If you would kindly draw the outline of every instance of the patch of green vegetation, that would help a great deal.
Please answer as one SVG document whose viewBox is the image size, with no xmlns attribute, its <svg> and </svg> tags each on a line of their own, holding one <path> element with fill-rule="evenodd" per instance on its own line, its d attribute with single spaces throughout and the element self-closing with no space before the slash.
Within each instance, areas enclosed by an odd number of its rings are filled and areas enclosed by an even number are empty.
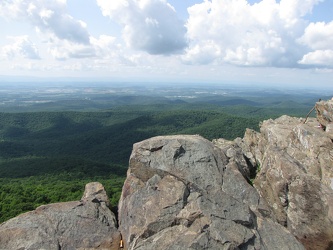
<svg viewBox="0 0 333 250">
<path fill-rule="evenodd" d="M 250 176 L 250 180 L 249 183 L 253 186 L 254 181 L 257 175 L 261 170 L 261 166 L 259 162 L 257 162 L 254 168 L 254 170 L 251 174 Z"/>
<path fill-rule="evenodd" d="M 117 205 L 120 195 L 127 168 L 129 157 L 134 143 L 158 135 L 187 134 L 198 134 L 210 140 L 217 138 L 233 139 L 237 137 L 242 137 L 246 128 L 259 129 L 258 125 L 261 120 L 276 117 L 285 113 L 286 107 L 281 105 L 274 108 L 240 105 L 222 106 L 210 103 L 205 104 L 199 103 L 188 104 L 181 102 L 177 103 L 162 103 L 154 105 L 126 105 L 102 111 L 88 112 L 44 112 L 0 113 L 0 223 L 19 214 L 33 209 L 43 204 L 80 199 L 83 193 L 85 184 L 92 181 L 99 181 L 104 185 L 113 206 Z M 293 114 L 302 113 L 304 109 L 295 109 Z"/>
<path fill-rule="evenodd" d="M 1 188 L 0 193 L 0 223 L 9 219 L 17 215 L 34 209 L 41 205 L 52 203 L 70 201 L 80 200 L 83 194 L 85 185 L 90 182 L 95 181 L 101 182 L 104 186 L 110 199 L 111 205 L 116 207 L 120 196 L 123 183 L 125 178 L 114 175 L 86 177 L 79 173 L 78 174 L 65 172 L 54 174 L 49 174 L 18 178 L 0 178 L 0 184 Z"/>
</svg>

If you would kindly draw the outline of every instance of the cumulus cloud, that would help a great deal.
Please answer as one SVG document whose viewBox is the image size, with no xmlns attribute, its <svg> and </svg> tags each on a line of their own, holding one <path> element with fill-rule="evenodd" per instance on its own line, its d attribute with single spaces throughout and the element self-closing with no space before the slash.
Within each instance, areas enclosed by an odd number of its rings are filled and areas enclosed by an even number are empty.
<svg viewBox="0 0 333 250">
<path fill-rule="evenodd" d="M 189 16 L 186 26 L 188 30 L 187 34 L 190 41 L 190 44 L 182 58 L 185 62 L 194 64 L 199 63 L 226 63 L 243 66 L 262 66 L 285 67 L 299 67 L 298 61 L 308 52 L 307 44 L 303 43 L 299 43 L 298 39 L 303 35 L 305 28 L 308 24 L 304 17 L 311 12 L 314 6 L 323 0 L 282 0 L 278 2 L 274 0 L 263 0 L 252 5 L 245 0 L 206 0 L 202 3 L 188 8 Z"/>
<path fill-rule="evenodd" d="M 10 20 L 27 21 L 34 26 L 36 31 L 39 36 L 48 47 L 47 53 L 57 60 L 77 59 L 97 57 L 105 58 L 110 57 L 111 49 L 115 49 L 113 43 L 115 38 L 107 36 L 103 36 L 96 38 L 90 36 L 86 28 L 86 24 L 82 21 L 75 19 L 67 13 L 66 0 L 54 0 L 50 1 L 38 0 L 7 0 L 0 2 L 0 15 Z M 3 53 L 7 58 L 19 55 L 32 59 L 39 58 L 36 46 L 29 41 L 26 36 L 18 38 L 14 44 L 3 48 Z"/>
<path fill-rule="evenodd" d="M 97 57 L 104 58 L 106 59 L 112 57 L 115 53 L 115 51 L 117 51 L 121 50 L 121 46 L 116 43 L 116 38 L 111 36 L 103 35 L 102 35 L 98 38 L 91 37 L 90 40 L 90 42 L 94 48 L 95 52 Z"/>
<path fill-rule="evenodd" d="M 70 58 L 81 58 L 94 57 L 95 53 L 94 49 L 90 46 L 88 46 L 80 44 L 74 44 L 70 42 L 66 41 L 58 40 L 57 42 L 53 42 L 50 46 L 48 50 L 48 51 L 55 59 L 60 60 L 66 60 Z"/>
<path fill-rule="evenodd" d="M 108 16 L 123 25 L 123 38 L 128 46 L 135 49 L 145 51 L 151 54 L 171 54 L 181 52 L 186 46 L 186 38 L 185 40 L 186 29 L 183 22 L 178 18 L 174 8 L 164 0 L 113 0 L 111 1 L 97 0 L 98 5 L 101 9 L 104 16 Z"/>
<path fill-rule="evenodd" d="M 66 12 L 66 0 L 54 0 L 50 1 L 40 0 L 8 0 L 0 2 L 0 15 L 10 19 L 26 21 L 30 22 L 33 25 L 39 30 L 43 32 L 49 32 L 58 38 L 81 44 L 89 44 L 89 35 L 86 29 L 86 25 L 81 20 L 76 20 Z"/>
<path fill-rule="evenodd" d="M 132 66 L 137 64 L 133 59 L 136 55 L 131 54 L 133 51 L 124 50 L 123 46 L 118 42 L 116 37 L 104 35 L 102 35 L 96 38 L 91 36 L 89 45 L 81 44 L 77 44 L 70 42 L 66 40 L 61 40 L 54 37 L 52 42 L 49 46 L 48 52 L 51 56 L 57 60 L 62 61 L 73 59 L 82 59 L 80 63 L 75 63 L 70 65 L 80 65 L 85 67 L 81 67 L 82 70 L 93 70 L 109 68 L 110 71 L 113 64 L 118 66 L 123 65 Z"/>
<path fill-rule="evenodd" d="M 29 40 L 28 36 L 17 36 L 15 37 L 7 37 L 13 42 L 9 45 L 7 45 L 2 48 L 1 51 L 2 56 L 8 59 L 12 59 L 17 57 L 29 59 L 40 59 L 39 52 L 34 43 Z"/>
<path fill-rule="evenodd" d="M 298 63 L 306 65 L 326 66 L 333 67 L 333 20 L 329 23 L 320 22 L 314 23 L 310 23 L 305 30 L 304 34 L 299 40 L 300 43 L 310 48 L 312 51 L 304 55 L 302 59 Z"/>
<path fill-rule="evenodd" d="M 307 1 L 301 0 L 281 0 L 279 6 L 279 15 L 284 21 L 286 26 L 287 25 L 292 25 L 300 20 L 298 19 L 308 14 L 311 13 L 314 6 L 319 3 L 324 1 L 326 0 L 305 0 Z M 275 0 L 273 1 L 268 1 L 271 2 L 275 2 Z"/>
<path fill-rule="evenodd" d="M 299 41 L 312 49 L 319 49 L 317 50 L 333 49 L 333 20 L 329 23 L 320 22 L 314 23 L 310 23 L 305 30 L 304 34 L 299 40 Z"/>
<path fill-rule="evenodd" d="M 24 36 L 12 38 L 12 44 L 3 47 L 0 51 L 2 58 L 13 58 L 17 57 L 33 59 L 37 59 L 47 51 L 54 59 L 61 60 L 82 59 L 87 58 L 81 65 L 90 63 L 99 67 L 111 69 L 110 65 L 126 66 L 137 65 L 154 65 L 160 62 L 165 65 L 165 58 L 174 64 L 180 57 L 182 63 L 191 64 L 224 65 L 228 64 L 241 66 L 264 67 L 298 67 L 305 68 L 313 66 L 333 68 L 333 21 L 329 23 L 322 22 L 310 23 L 307 19 L 315 6 L 324 0 L 262 0 L 250 5 L 249 0 L 205 0 L 188 8 L 189 17 L 186 23 L 178 18 L 175 8 L 165 0 L 95 0 L 104 15 L 119 23 L 122 28 L 122 39 L 106 35 L 95 37 L 89 35 L 86 24 L 82 21 L 73 18 L 67 11 L 67 0 L 2 0 L 0 4 L 0 16 L 29 23 L 34 26 L 38 35 L 45 43 L 38 49 L 36 45 L 30 41 L 28 36 Z M 176 57 L 163 57 L 174 53 Z M 42 49 L 48 46 L 48 50 Z"/>
<path fill-rule="evenodd" d="M 299 62 L 301 64 L 309 65 L 326 66 L 333 67 L 333 50 L 318 50 L 305 54 L 303 57 Z"/>
</svg>

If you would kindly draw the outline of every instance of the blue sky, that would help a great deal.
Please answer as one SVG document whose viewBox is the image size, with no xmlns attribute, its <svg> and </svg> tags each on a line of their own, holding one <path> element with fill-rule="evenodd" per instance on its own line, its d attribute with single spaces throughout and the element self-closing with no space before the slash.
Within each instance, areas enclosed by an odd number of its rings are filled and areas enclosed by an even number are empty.
<svg viewBox="0 0 333 250">
<path fill-rule="evenodd" d="M 333 0 L 247 0 L 103 0 L 1 0 L 0 5 L 0 79 L 13 76 L 57 78 L 76 77 L 81 79 L 163 82 L 216 82 L 227 83 L 234 82 L 249 83 L 314 85 L 319 84 L 333 85 Z"/>
</svg>

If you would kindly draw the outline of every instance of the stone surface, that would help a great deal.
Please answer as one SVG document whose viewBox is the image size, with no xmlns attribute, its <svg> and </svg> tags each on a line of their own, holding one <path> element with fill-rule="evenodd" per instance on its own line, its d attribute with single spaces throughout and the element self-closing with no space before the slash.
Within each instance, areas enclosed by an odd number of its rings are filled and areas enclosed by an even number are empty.
<svg viewBox="0 0 333 250">
<path fill-rule="evenodd" d="M 282 226 L 274 221 L 270 216 L 271 212 L 269 207 L 249 183 L 248 177 L 251 171 L 246 168 L 247 162 L 236 143 L 231 143 L 220 141 L 215 145 L 199 136 L 180 135 L 176 136 L 155 137 L 135 144 L 130 159 L 130 163 L 119 206 L 120 231 L 127 249 L 244 249 L 281 249 L 281 241 L 287 249 L 303 249 L 302 245 Z M 274 233 L 274 237 L 266 231 L 269 229 Z"/>
<path fill-rule="evenodd" d="M 275 120 L 268 120 L 263 122 L 261 126 L 260 133 L 248 130 L 243 140 L 250 146 L 250 150 L 260 166 L 260 170 L 254 182 L 254 186 L 259 192 L 260 196 L 264 198 L 274 215 L 277 221 L 284 226 L 302 242 L 307 249 L 329 249 L 333 244 L 333 191 L 331 186 L 333 175 L 333 144 L 331 139 L 323 129 L 319 127 L 316 119 L 310 118 L 305 125 L 301 119 L 283 116 Z"/>
<path fill-rule="evenodd" d="M 89 183 L 85 186 L 85 190 L 83 196 L 82 195 L 81 201 L 85 201 L 99 203 L 104 203 L 108 208 L 110 205 L 109 199 L 104 188 L 102 184 L 98 182 L 91 182 L 93 183 Z"/>
<path fill-rule="evenodd" d="M 324 101 L 320 101 L 316 103 L 315 107 L 317 115 L 317 119 L 322 126 L 326 127 L 329 123 L 333 123 L 333 97 L 332 100 Z"/>
<path fill-rule="evenodd" d="M 5 222 L 0 225 L 0 249 L 119 249 L 120 234 L 117 229 L 116 220 L 114 215 L 107 206 L 108 202 L 108 198 L 103 187 L 100 183 L 92 183 L 86 185 L 85 195 L 83 196 L 81 201 L 66 202 L 40 206 L 34 211 L 23 214 Z"/>
</svg>

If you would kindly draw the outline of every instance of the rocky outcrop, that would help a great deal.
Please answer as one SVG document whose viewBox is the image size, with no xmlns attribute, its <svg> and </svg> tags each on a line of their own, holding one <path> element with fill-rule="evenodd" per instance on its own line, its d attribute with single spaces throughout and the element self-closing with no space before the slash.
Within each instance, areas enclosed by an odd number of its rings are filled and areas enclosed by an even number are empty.
<svg viewBox="0 0 333 250">
<path fill-rule="evenodd" d="M 130 164 L 120 203 L 120 230 L 128 249 L 300 249 L 333 249 L 333 161 L 332 124 L 328 114 L 333 110 L 324 102 L 316 105 L 317 113 L 320 105 L 326 108 L 325 123 L 320 122 L 321 118 L 302 119 L 284 116 L 277 119 L 264 121 L 259 132 L 248 129 L 242 139 L 238 138 L 233 141 L 218 139 L 212 143 L 198 136 L 183 136 L 157 137 L 135 144 L 130 160 Z"/>
<path fill-rule="evenodd" d="M 251 152 L 258 163 L 260 170 L 254 182 L 255 187 L 268 204 L 278 222 L 285 227 L 302 242 L 304 246 L 309 249 L 333 249 L 333 144 L 329 135 L 318 123 L 313 117 L 304 125 L 303 120 L 286 116 L 283 116 L 275 120 L 268 120 L 263 122 L 259 134 L 253 131 L 247 130 L 242 143 L 247 146 L 246 150 Z"/>
<path fill-rule="evenodd" d="M 130 164 L 119 207 L 120 229 L 127 249 L 282 249 L 303 249 L 302 245 L 281 225 L 275 222 L 271 217 L 272 212 L 270 208 L 244 177 L 248 175 L 246 168 L 247 160 L 232 144 L 228 145 L 221 143 L 219 147 L 199 136 L 192 136 L 181 135 L 177 136 L 157 137 L 135 144 L 130 159 Z"/>
<path fill-rule="evenodd" d="M 98 249 L 119 249 L 120 234 L 117 229 L 117 223 L 114 215 L 107 206 L 109 200 L 101 183 L 90 183 L 86 185 L 85 193 L 80 201 L 76 201 L 46 205 L 39 207 L 35 210 L 21 215 L 1 224 L 0 227 L 0 249 Z"/>
<path fill-rule="evenodd" d="M 333 97 L 332 100 L 326 101 L 321 101 L 317 102 L 315 106 L 317 117 L 317 119 L 319 122 L 324 128 L 333 123 Z"/>
</svg>

